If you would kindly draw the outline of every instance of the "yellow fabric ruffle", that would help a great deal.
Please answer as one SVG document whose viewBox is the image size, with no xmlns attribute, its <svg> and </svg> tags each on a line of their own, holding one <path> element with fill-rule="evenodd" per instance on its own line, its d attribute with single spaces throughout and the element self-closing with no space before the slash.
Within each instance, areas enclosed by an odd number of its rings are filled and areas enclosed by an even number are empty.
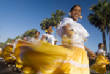
<svg viewBox="0 0 110 74">
<path fill-rule="evenodd" d="M 109 60 L 104 56 L 100 55 L 99 55 L 96 60 L 95 65 L 94 63 L 91 67 L 91 70 L 93 70 L 97 72 L 98 73 L 106 73 L 106 65 L 109 64 L 110 64 Z"/>
<path fill-rule="evenodd" d="M 70 57 L 69 55 L 65 61 L 66 61 L 66 62 L 62 64 L 62 68 L 61 68 L 64 72 L 66 74 L 90 74 L 89 66 L 89 62 L 88 58 L 87 53 L 84 49 L 76 47 L 73 47 L 72 49 L 72 53 L 73 53 Z"/>
<path fill-rule="evenodd" d="M 89 63 L 86 51 L 85 50 L 81 48 L 73 47 L 71 49 L 69 48 L 64 48 L 64 46 L 52 45 L 49 43 L 47 43 L 40 41 L 36 43 L 32 44 L 33 43 L 28 43 L 24 41 L 20 41 L 19 43 L 18 41 L 17 48 L 15 49 L 19 50 L 19 54 L 18 52 L 16 52 L 18 57 L 19 55 L 21 59 L 22 58 L 23 63 L 25 66 L 29 66 L 30 67 L 35 71 L 39 73 L 40 71 L 43 74 L 89 74 L 89 67 L 83 67 L 82 65 L 89 65 Z M 76 64 L 69 62 L 71 61 L 75 62 L 79 65 L 74 65 Z M 80 67 L 81 64 L 82 67 Z M 23 56 L 20 56 L 21 55 Z M 66 61 L 68 62 L 65 62 Z"/>
<path fill-rule="evenodd" d="M 8 45 L 6 46 L 5 46 L 4 50 L 3 48 L 2 56 L 4 59 L 4 60 L 8 62 L 9 61 L 14 61 L 16 59 L 12 57 L 14 57 L 13 51 L 12 53 L 13 46 L 12 45 Z"/>
</svg>

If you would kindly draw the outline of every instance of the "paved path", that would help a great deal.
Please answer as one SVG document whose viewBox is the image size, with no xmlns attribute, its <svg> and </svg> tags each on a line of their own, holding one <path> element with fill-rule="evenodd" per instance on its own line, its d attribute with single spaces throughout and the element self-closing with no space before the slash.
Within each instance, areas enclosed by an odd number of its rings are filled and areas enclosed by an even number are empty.
<svg viewBox="0 0 110 74">
<path fill-rule="evenodd" d="M 11 72 L 10 72 L 6 64 L 0 60 L 0 74 L 19 74 L 21 73 Z"/>
</svg>

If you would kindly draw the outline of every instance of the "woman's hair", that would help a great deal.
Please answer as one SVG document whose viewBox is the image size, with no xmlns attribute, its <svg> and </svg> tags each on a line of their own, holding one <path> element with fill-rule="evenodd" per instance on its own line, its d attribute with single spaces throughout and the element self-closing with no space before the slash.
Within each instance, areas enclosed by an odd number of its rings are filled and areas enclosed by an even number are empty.
<svg viewBox="0 0 110 74">
<path fill-rule="evenodd" d="M 98 46 L 99 49 L 103 43 L 99 43 Z"/>
<path fill-rule="evenodd" d="M 40 33 L 39 31 L 35 31 L 35 35 L 37 33 L 41 34 Z"/>
<path fill-rule="evenodd" d="M 52 25 L 48 25 L 47 27 L 46 25 L 46 30 L 50 28 L 51 26 L 52 28 Z"/>
<path fill-rule="evenodd" d="M 77 4 L 73 6 L 70 10 L 71 13 L 74 9 L 74 8 L 78 6 L 81 7 L 81 6 Z"/>
</svg>

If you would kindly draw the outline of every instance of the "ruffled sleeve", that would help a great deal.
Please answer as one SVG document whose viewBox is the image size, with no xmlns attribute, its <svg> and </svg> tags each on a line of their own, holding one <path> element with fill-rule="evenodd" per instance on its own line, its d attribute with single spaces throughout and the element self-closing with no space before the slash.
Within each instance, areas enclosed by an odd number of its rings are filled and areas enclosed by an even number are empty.
<svg viewBox="0 0 110 74">
<path fill-rule="evenodd" d="M 57 28 L 57 33 L 59 36 L 63 36 L 62 35 L 63 32 L 62 27 L 68 24 L 72 27 L 69 28 L 72 29 L 75 33 L 80 34 L 81 37 L 85 39 L 84 40 L 88 38 L 89 36 L 89 34 L 85 28 L 80 24 L 75 21 L 74 22 L 72 18 L 64 18 L 60 23 L 58 27 Z"/>
<path fill-rule="evenodd" d="M 81 32 L 83 37 L 86 39 L 90 36 L 90 35 L 84 27 L 80 24 L 80 28 L 81 26 L 80 30 L 83 32 Z"/>
</svg>

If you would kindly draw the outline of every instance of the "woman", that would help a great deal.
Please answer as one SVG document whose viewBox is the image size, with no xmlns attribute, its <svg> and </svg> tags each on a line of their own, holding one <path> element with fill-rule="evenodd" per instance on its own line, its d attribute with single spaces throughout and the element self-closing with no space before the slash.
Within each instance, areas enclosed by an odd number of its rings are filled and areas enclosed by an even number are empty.
<svg viewBox="0 0 110 74">
<path fill-rule="evenodd" d="M 40 38 L 40 33 L 41 32 L 37 31 L 35 32 L 35 36 L 31 38 L 30 42 L 36 42 L 40 40 L 39 36 Z"/>
<path fill-rule="evenodd" d="M 104 44 L 103 43 L 99 43 L 98 48 L 97 55 L 100 55 L 101 54 L 105 56 L 105 52 L 103 48 L 104 48 Z"/>
<path fill-rule="evenodd" d="M 46 34 L 43 34 L 41 40 L 44 41 L 51 43 L 52 45 L 56 45 L 57 39 L 52 35 L 53 29 L 52 31 L 52 26 L 49 26 L 46 31 L 47 31 Z"/>
<path fill-rule="evenodd" d="M 60 24 L 58 28 L 58 33 L 62 38 L 62 42 L 64 46 L 72 50 L 73 54 L 74 55 L 69 56 L 67 60 L 65 60 L 63 65 L 64 69 L 65 69 L 69 68 L 67 71 L 65 70 L 67 72 L 65 73 L 72 74 L 89 74 L 89 63 L 87 55 L 85 48 L 88 50 L 84 45 L 84 41 L 86 41 L 88 36 L 90 35 L 88 33 L 81 24 L 77 23 L 78 20 L 81 15 L 81 7 L 78 5 L 76 5 L 72 7 L 69 14 L 70 14 L 70 18 L 65 18 Z M 67 68 L 66 67 L 67 65 Z"/>
<path fill-rule="evenodd" d="M 105 55 L 105 51 L 103 50 L 104 46 L 104 44 L 103 43 L 99 43 L 98 47 L 97 56 L 95 64 L 94 63 L 91 67 L 91 71 L 93 71 L 97 73 L 103 74 L 106 73 L 106 65 L 110 64 L 109 60 L 107 59 Z"/>
<path fill-rule="evenodd" d="M 26 50 L 21 53 L 24 65 L 29 66 L 35 71 L 39 74 L 39 73 L 42 74 L 90 74 L 89 67 L 89 63 L 86 50 L 89 52 L 91 52 L 91 51 L 87 49 L 84 45 L 84 41 L 86 41 L 88 36 L 90 35 L 88 33 L 81 24 L 77 23 L 78 20 L 81 15 L 81 7 L 78 5 L 76 5 L 71 8 L 70 13 L 71 17 L 67 18 L 64 18 L 64 19 L 60 24 L 57 31 L 60 36 L 61 36 L 62 40 L 62 44 L 61 46 L 55 45 L 49 44 L 51 43 L 46 43 L 41 41 L 37 43 L 33 44 L 29 44 L 21 41 L 21 43 L 18 42 L 18 46 L 19 44 L 22 46 L 19 46 L 21 50 Z"/>
</svg>

